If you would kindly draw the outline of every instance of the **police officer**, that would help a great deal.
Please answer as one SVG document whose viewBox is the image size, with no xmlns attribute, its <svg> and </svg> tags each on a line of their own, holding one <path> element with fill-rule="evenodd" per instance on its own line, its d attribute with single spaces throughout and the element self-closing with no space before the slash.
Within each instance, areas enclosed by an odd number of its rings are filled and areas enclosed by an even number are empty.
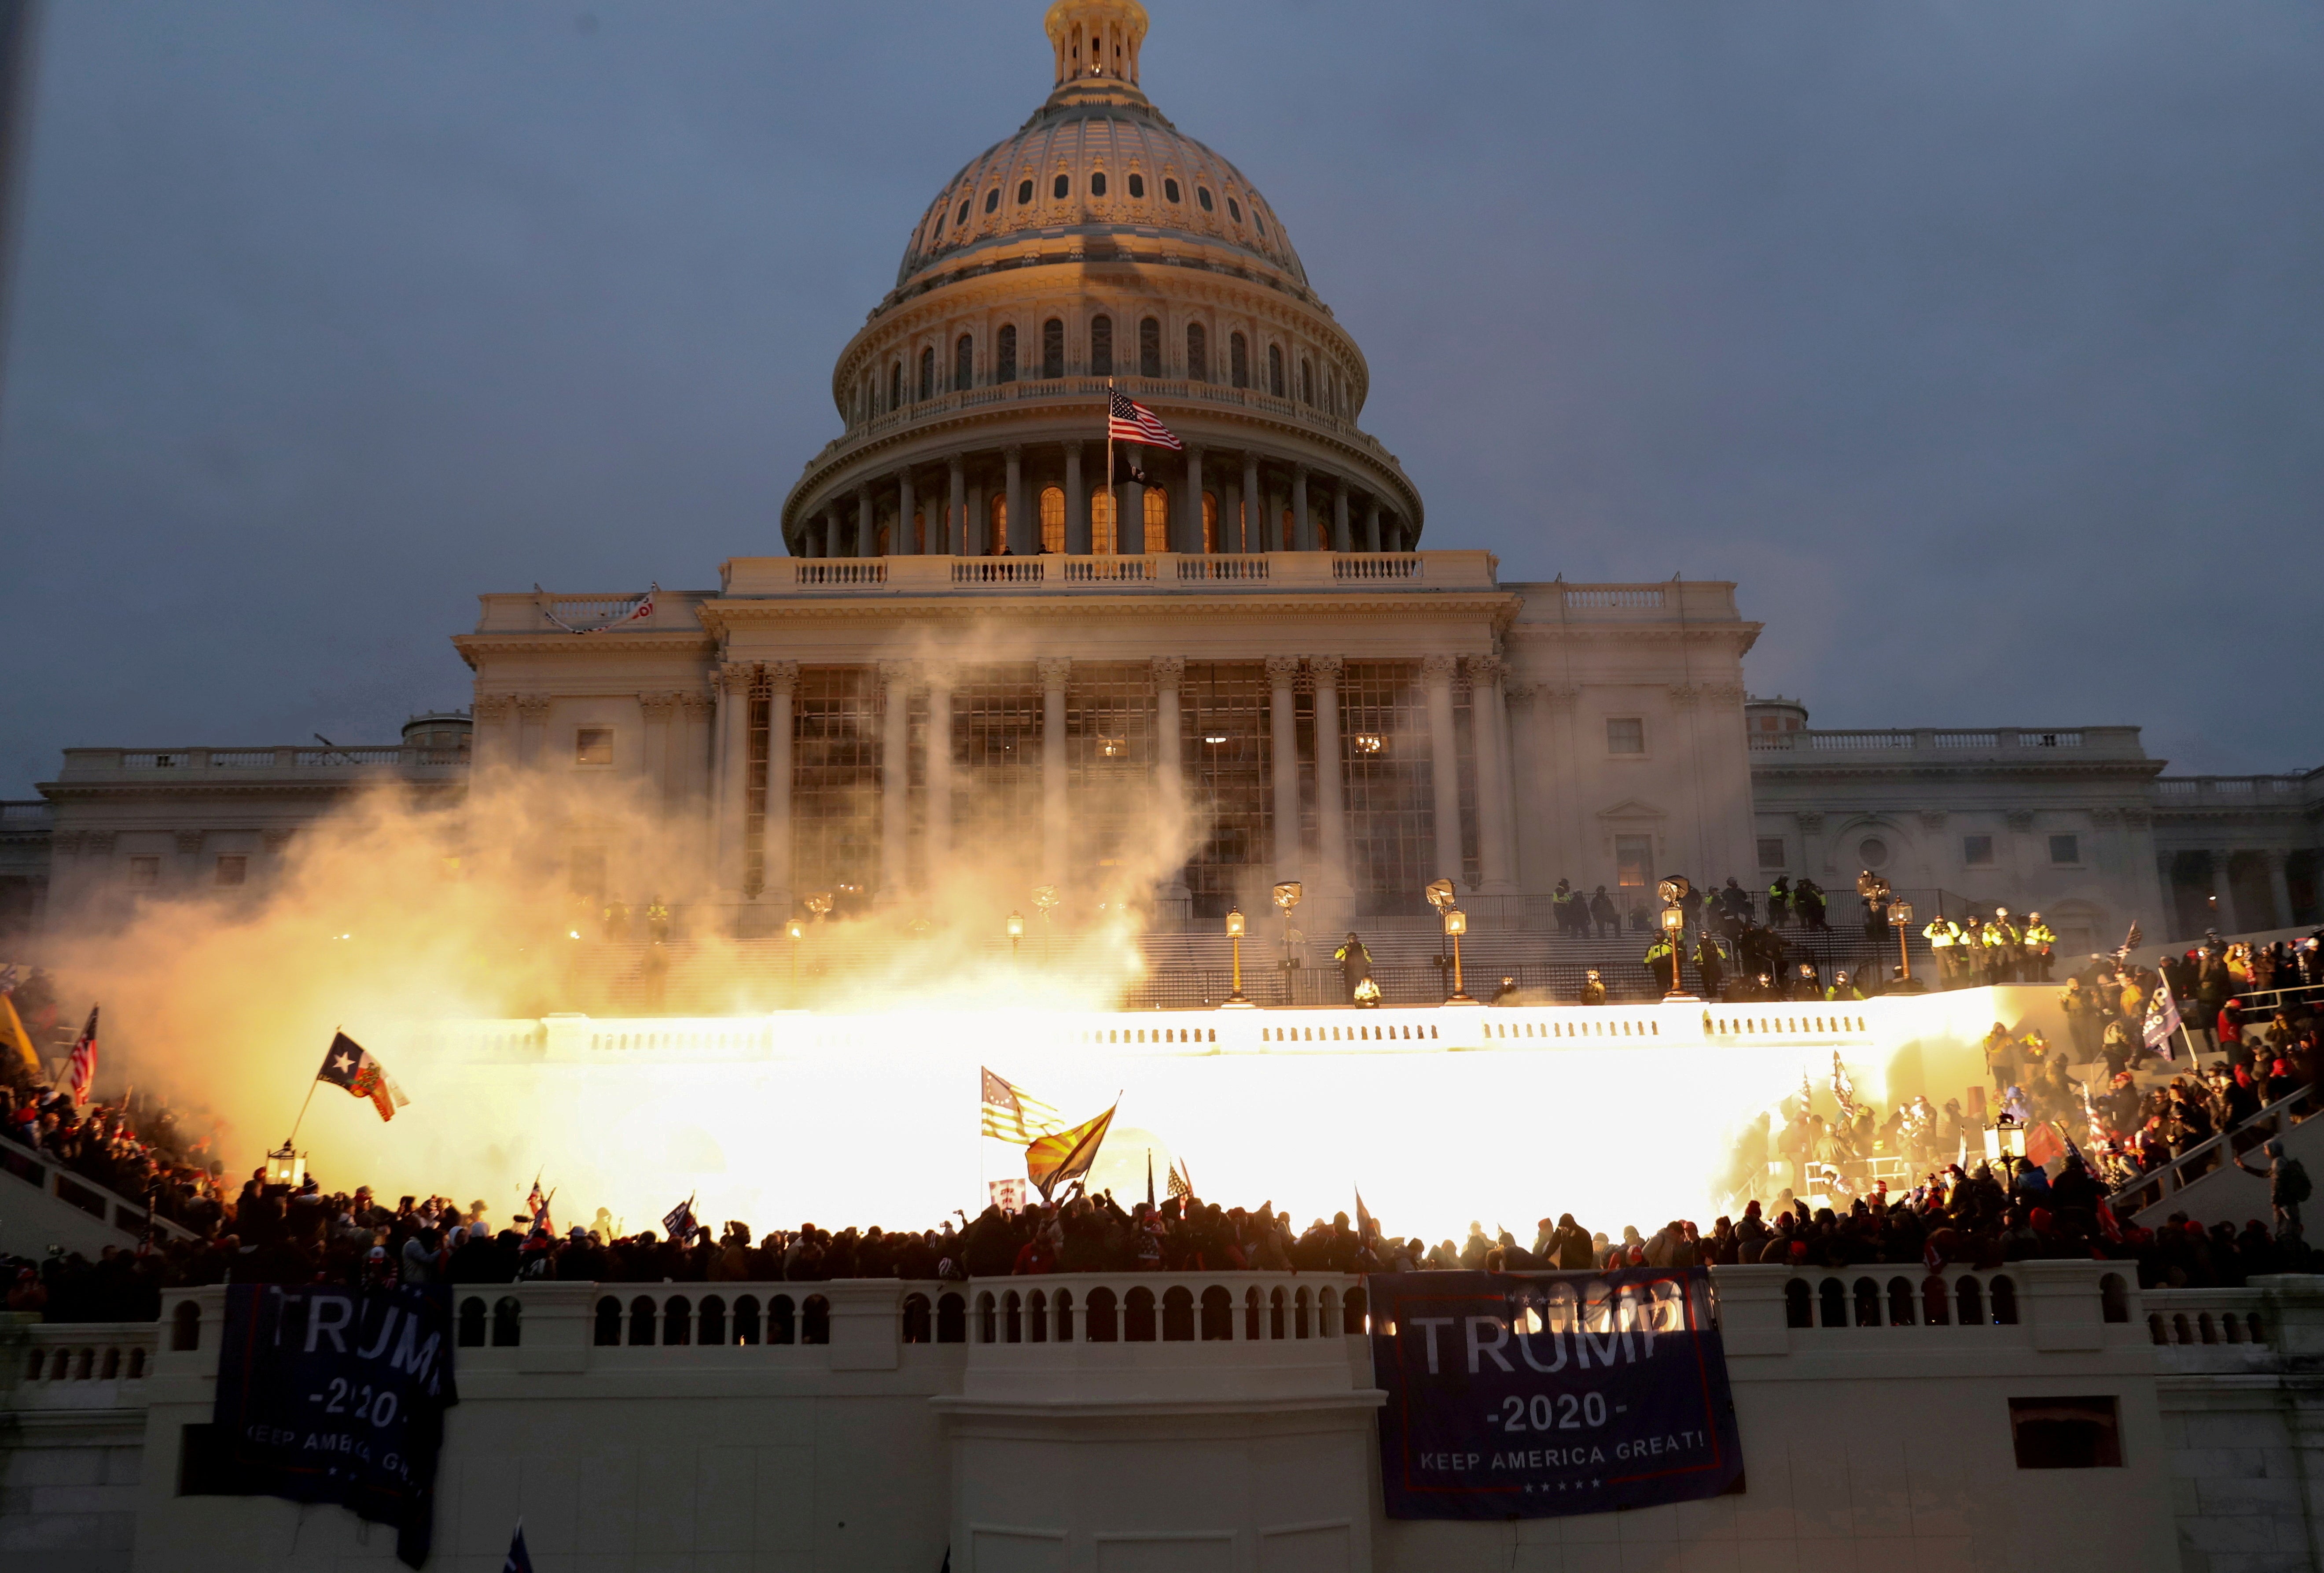
<svg viewBox="0 0 2324 1573">
<path fill-rule="evenodd" d="M 1923 934 L 1929 943 L 1942 986 L 1949 988 L 1955 986 L 1957 955 L 1961 937 L 1960 929 L 1941 912 L 1923 927 Z"/>
<path fill-rule="evenodd" d="M 1576 930 L 1576 903 L 1580 899 L 1571 887 L 1569 879 L 1560 878 L 1552 897 L 1554 925 L 1556 932 L 1562 937 L 1573 936 Z M 1587 919 L 1580 926 L 1582 937 L 1587 937 Z"/>
<path fill-rule="evenodd" d="M 1707 929 L 1699 933 L 1692 958 L 1701 976 L 1702 993 L 1706 999 L 1716 1000 L 1721 997 L 1720 991 L 1728 971 L 1728 958 L 1720 942 Z"/>
<path fill-rule="evenodd" d="M 1767 926 L 1772 929 L 1785 927 L 1791 921 L 1793 895 L 1787 875 L 1779 875 L 1770 884 L 1767 894 Z"/>
<path fill-rule="evenodd" d="M 2027 923 L 2021 935 L 2029 981 L 2051 982 L 2054 958 L 2053 948 L 2057 936 L 2037 911 L 2028 914 Z"/>
<path fill-rule="evenodd" d="M 1666 994 L 1674 992 L 1674 958 L 1673 948 L 1668 938 L 1659 936 L 1642 959 L 1643 964 Z"/>
</svg>

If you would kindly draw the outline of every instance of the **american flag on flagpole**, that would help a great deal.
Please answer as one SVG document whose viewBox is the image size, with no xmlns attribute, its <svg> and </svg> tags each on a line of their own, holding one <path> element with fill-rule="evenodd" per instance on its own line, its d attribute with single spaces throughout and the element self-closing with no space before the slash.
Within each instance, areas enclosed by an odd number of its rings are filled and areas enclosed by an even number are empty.
<svg viewBox="0 0 2324 1573">
<path fill-rule="evenodd" d="M 1182 450 L 1183 443 L 1148 409 L 1119 391 L 1110 389 L 1108 439 Z"/>
<path fill-rule="evenodd" d="M 98 1007 L 93 1006 L 84 1028 L 71 1049 L 66 1078 L 75 1106 L 86 1106 L 90 1100 L 98 1056 Z"/>
</svg>

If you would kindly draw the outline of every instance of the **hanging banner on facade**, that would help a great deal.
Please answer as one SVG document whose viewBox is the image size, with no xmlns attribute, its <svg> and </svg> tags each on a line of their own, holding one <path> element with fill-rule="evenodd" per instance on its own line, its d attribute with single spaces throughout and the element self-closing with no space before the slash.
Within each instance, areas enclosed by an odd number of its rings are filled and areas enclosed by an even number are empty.
<svg viewBox="0 0 2324 1573">
<path fill-rule="evenodd" d="M 1531 1274 L 1439 1272 L 1372 1276 L 1368 1282 L 1376 1382 L 1388 1395 L 1379 1418 L 1387 1515 L 1398 1519 L 1504 1519 L 1598 1513 L 1711 1496 L 1739 1487 L 1743 1467 L 1720 1336 L 1710 1320 L 1708 1272 L 1702 1268 Z"/>
<path fill-rule="evenodd" d="M 442 1410 L 456 1402 L 449 1291 L 447 1288 L 374 1287 L 354 1291 L 316 1286 L 233 1285 L 226 1289 L 226 1313 L 213 1422 L 217 1455 L 207 1465 L 217 1490 L 346 1504 L 363 1518 L 398 1528 L 398 1558 L 413 1568 L 423 1565 L 431 1540 L 434 1475 L 442 1435 Z"/>
</svg>

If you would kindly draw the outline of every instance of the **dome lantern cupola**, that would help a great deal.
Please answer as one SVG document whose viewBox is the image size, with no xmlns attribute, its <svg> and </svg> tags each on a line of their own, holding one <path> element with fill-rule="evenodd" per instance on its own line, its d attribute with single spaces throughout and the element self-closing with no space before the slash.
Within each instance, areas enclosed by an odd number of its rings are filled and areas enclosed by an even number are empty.
<svg viewBox="0 0 2324 1573">
<path fill-rule="evenodd" d="M 1134 87 L 1139 83 L 1139 53 L 1148 25 L 1148 14 L 1137 0 L 1056 0 L 1045 15 L 1045 29 L 1055 51 L 1056 87 L 1092 78 L 1122 82 Z"/>
</svg>

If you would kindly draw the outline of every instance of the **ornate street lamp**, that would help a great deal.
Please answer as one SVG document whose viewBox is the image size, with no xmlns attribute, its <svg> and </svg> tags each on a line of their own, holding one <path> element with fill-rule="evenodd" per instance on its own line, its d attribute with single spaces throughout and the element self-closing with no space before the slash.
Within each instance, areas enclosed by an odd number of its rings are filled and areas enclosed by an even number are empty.
<svg viewBox="0 0 2324 1573">
<path fill-rule="evenodd" d="M 1909 958 L 1908 927 L 1914 914 L 1909 901 L 1895 900 L 1888 907 L 1888 921 L 1896 932 L 1900 948 L 1900 975 L 1903 981 L 1909 982 L 1911 977 Z"/>
<path fill-rule="evenodd" d="M 1683 987 L 1684 911 L 1683 903 L 1691 892 L 1691 883 L 1683 875 L 1672 875 L 1658 883 L 1657 894 L 1664 903 L 1660 923 L 1670 954 L 1671 974 L 1665 1001 L 1691 1000 L 1695 997 L 1686 993 Z"/>
<path fill-rule="evenodd" d="M 1007 918 L 1006 924 L 1008 935 L 1011 941 L 1012 958 L 1017 958 L 1026 922 L 1019 912 L 1012 911 Z"/>
<path fill-rule="evenodd" d="M 1457 907 L 1447 906 L 1442 909 L 1443 931 L 1452 939 L 1452 992 L 1447 999 L 1447 1004 L 1477 1004 L 1465 991 L 1462 969 L 1461 939 L 1465 933 L 1467 926 L 1466 914 Z"/>
<path fill-rule="evenodd" d="M 793 1001 L 796 1004 L 799 980 L 799 951 L 807 931 L 806 921 L 795 916 L 787 921 L 786 932 L 791 942 L 791 956 L 790 980 Z"/>
<path fill-rule="evenodd" d="M 1231 1008 L 1250 1008 L 1251 1004 L 1241 990 L 1240 947 L 1246 931 L 1246 919 L 1237 907 L 1231 910 L 1225 918 L 1226 931 L 1231 940 L 1232 954 L 1232 973 L 1231 992 L 1222 1004 Z"/>
<path fill-rule="evenodd" d="M 1292 948 L 1295 939 L 1295 931 L 1291 927 L 1291 911 L 1300 903 L 1304 893 L 1302 883 L 1297 881 L 1278 882 L 1272 889 L 1271 899 L 1283 914 L 1282 957 L 1278 964 L 1285 976 L 1286 992 L 1290 989 L 1294 962 Z"/>
</svg>

